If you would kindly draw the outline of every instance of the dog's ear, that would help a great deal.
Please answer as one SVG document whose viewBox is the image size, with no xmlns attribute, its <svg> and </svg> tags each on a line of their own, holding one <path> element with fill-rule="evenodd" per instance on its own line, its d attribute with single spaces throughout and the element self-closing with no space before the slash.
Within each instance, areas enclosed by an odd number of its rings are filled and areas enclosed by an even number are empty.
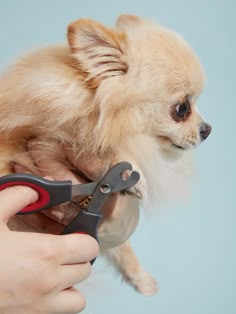
<svg viewBox="0 0 236 314">
<path fill-rule="evenodd" d="M 128 30 L 128 29 L 144 25 L 145 24 L 149 24 L 152 22 L 147 20 L 146 20 L 135 15 L 126 14 L 122 14 L 124 15 L 119 16 L 116 22 L 116 25 L 119 29 L 124 30 Z"/>
<path fill-rule="evenodd" d="M 85 83 L 91 88 L 96 88 L 100 84 L 102 80 L 115 76 L 122 75 L 127 72 L 128 67 L 125 61 L 126 41 L 126 36 L 123 32 L 111 29 L 104 26 L 99 23 L 89 19 L 81 19 L 69 25 L 68 30 L 68 39 L 75 61 L 75 65 L 83 76 Z"/>
</svg>

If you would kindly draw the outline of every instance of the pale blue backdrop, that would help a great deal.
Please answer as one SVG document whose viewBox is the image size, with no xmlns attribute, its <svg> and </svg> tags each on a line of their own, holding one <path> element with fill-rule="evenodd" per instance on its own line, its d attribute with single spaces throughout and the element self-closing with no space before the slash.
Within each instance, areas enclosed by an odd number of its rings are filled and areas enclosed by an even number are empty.
<svg viewBox="0 0 236 314">
<path fill-rule="evenodd" d="M 136 233 L 133 237 L 133 244 L 143 264 L 158 278 L 161 288 L 160 293 L 154 297 L 143 297 L 121 282 L 112 270 L 105 268 L 103 261 L 96 263 L 93 277 L 86 288 L 82 288 L 88 296 L 88 305 L 85 313 L 103 314 L 134 313 L 139 314 L 148 313 L 171 314 L 236 314 L 236 281 L 235 227 L 236 223 L 235 188 L 234 179 L 236 175 L 235 166 L 236 107 L 235 58 L 236 1 L 232 0 L 170 0 L 120 1 L 39 0 L 0 0 L 0 70 L 13 61 L 15 57 L 33 48 L 65 40 L 66 27 L 68 23 L 80 17 L 92 17 L 111 26 L 119 14 L 127 12 L 153 18 L 183 34 L 197 52 L 206 70 L 207 76 L 207 85 L 199 103 L 201 112 L 213 126 L 212 135 L 195 153 L 199 168 L 192 201 L 184 205 L 176 205 L 178 210 L 162 210 L 150 219 L 143 217 Z"/>
</svg>

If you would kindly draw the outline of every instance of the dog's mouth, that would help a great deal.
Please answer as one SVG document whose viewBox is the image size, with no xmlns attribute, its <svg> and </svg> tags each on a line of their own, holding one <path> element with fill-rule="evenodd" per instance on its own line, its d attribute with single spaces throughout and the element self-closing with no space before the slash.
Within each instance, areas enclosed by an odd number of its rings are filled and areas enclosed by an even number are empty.
<svg viewBox="0 0 236 314">
<path fill-rule="evenodd" d="M 177 149 L 182 150 L 186 150 L 186 148 L 182 146 L 178 145 L 177 145 L 173 143 L 172 146 Z"/>
<path fill-rule="evenodd" d="M 169 137 L 165 136 L 157 136 L 158 142 L 161 143 L 161 144 L 164 148 L 164 150 L 168 149 L 173 148 L 177 150 L 181 150 L 183 151 L 187 149 L 187 148 L 176 143 Z"/>
</svg>

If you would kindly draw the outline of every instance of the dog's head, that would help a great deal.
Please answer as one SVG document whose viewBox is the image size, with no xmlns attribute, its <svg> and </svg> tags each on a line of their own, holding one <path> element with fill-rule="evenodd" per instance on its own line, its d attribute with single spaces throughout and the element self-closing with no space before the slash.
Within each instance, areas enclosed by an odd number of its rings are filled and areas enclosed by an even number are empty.
<svg viewBox="0 0 236 314">
<path fill-rule="evenodd" d="M 93 105 L 98 115 L 98 120 L 94 132 L 97 144 L 100 149 L 104 149 L 121 141 L 125 137 L 141 133 L 155 137 L 160 146 L 167 152 L 182 151 L 196 146 L 208 137 L 211 131 L 210 125 L 205 122 L 196 108 L 196 102 L 204 84 L 204 74 L 201 64 L 191 48 L 181 36 L 150 21 L 143 20 L 138 17 L 129 15 L 122 15 L 117 22 L 117 27 L 113 29 L 108 28 L 92 20 L 82 19 L 71 24 L 68 29 L 68 37 L 74 60 L 74 66 L 86 86 L 94 95 Z"/>
</svg>

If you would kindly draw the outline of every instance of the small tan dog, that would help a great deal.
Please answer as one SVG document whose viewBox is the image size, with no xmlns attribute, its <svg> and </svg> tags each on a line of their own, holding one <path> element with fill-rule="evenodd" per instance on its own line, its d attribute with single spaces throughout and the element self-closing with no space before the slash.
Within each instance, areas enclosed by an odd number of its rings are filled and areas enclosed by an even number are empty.
<svg viewBox="0 0 236 314">
<path fill-rule="evenodd" d="M 34 173 L 38 173 L 27 146 L 28 141 L 33 141 L 33 150 L 54 168 L 59 160 L 62 165 L 71 167 L 91 180 L 96 180 L 113 165 L 120 161 L 129 161 L 141 175 L 141 180 L 127 195 L 113 195 L 104 208 L 105 217 L 99 229 L 100 245 L 127 281 L 143 294 L 154 294 L 157 289 L 156 282 L 140 265 L 127 240 L 135 229 L 139 216 L 140 198 L 144 207 L 152 204 L 157 205 L 162 198 L 170 199 L 174 194 L 185 193 L 185 179 L 191 171 L 188 150 L 195 147 L 208 137 L 211 128 L 202 118 L 196 108 L 196 102 L 205 82 L 202 66 L 191 48 L 181 36 L 154 23 L 132 15 L 123 15 L 118 18 L 116 27 L 112 29 L 88 19 L 81 19 L 68 26 L 68 39 L 69 45 L 49 47 L 35 52 L 21 59 L 0 78 L 0 171 L 2 175 L 13 171 L 12 164 L 17 164 Z M 55 219 L 66 222 L 72 214 L 73 210 L 68 203 L 54 211 Z M 33 229 L 15 218 L 12 228 L 19 230 L 31 230 Z"/>
</svg>

